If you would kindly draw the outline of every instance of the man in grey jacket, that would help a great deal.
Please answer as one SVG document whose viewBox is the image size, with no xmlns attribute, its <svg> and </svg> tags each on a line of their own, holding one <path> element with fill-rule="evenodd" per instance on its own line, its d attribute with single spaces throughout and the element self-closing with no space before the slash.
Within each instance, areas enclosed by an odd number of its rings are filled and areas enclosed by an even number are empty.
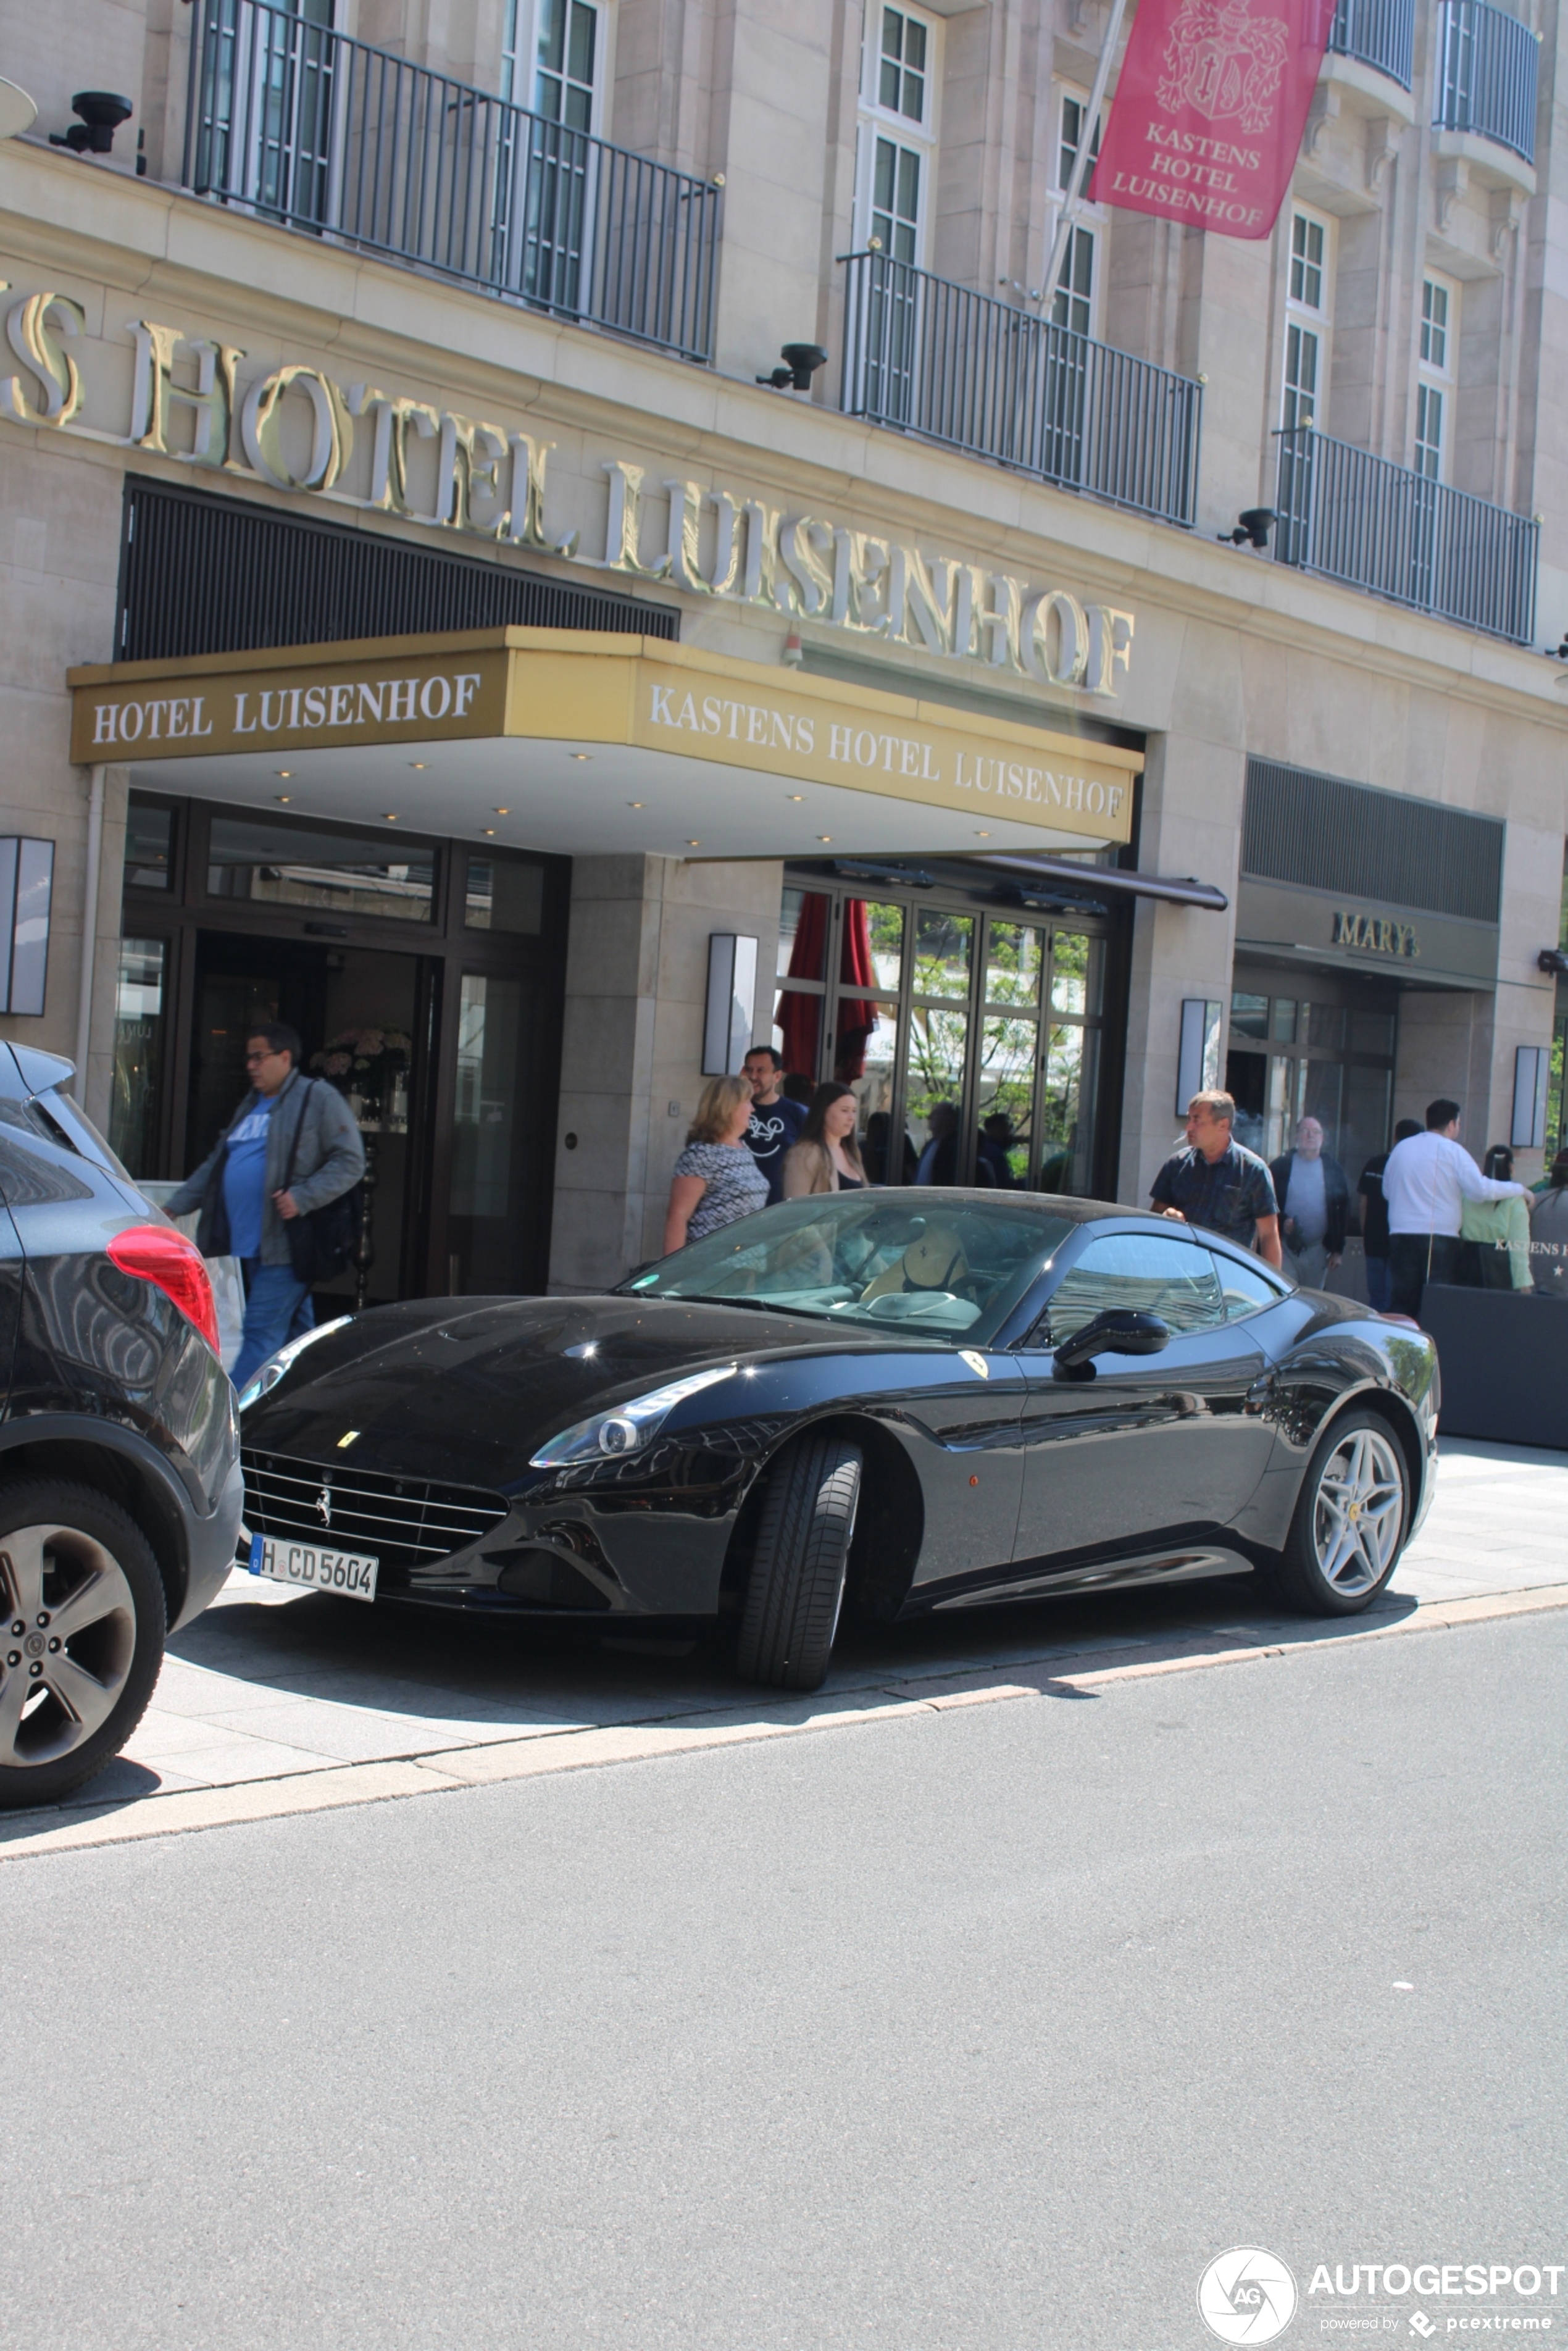
<svg viewBox="0 0 1568 2351">
<path fill-rule="evenodd" d="M 237 1387 L 286 1341 L 314 1327 L 308 1285 L 295 1278 L 286 1225 L 330 1204 L 350 1189 L 364 1173 L 364 1145 L 348 1103 L 333 1085 L 300 1075 L 301 1040 L 291 1027 L 276 1022 L 261 1024 L 247 1040 L 246 1066 L 253 1085 L 212 1152 L 166 1204 L 166 1212 L 176 1217 L 200 1207 L 197 1244 L 206 1257 L 232 1253 L 241 1260 L 246 1295 L 242 1346 L 231 1375 Z"/>
</svg>

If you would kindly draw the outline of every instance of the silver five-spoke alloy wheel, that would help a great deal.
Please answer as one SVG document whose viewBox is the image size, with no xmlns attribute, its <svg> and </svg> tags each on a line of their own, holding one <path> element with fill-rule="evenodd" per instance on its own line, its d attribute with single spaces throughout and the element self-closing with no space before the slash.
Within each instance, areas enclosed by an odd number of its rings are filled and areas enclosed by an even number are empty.
<svg viewBox="0 0 1568 2351">
<path fill-rule="evenodd" d="M 47 1523 L 26 1525 L 0 1536 L 0 1770 L 27 1769 L 59 1761 L 82 1746 L 105 1724 L 125 1689 L 136 1653 L 137 1604 L 124 1570 L 105 1546 L 79 1529 Z"/>
<path fill-rule="evenodd" d="M 1400 1545 L 1405 1509 L 1405 1481 L 1395 1439 L 1364 1425 L 1348 1432 L 1322 1462 L 1312 1503 L 1312 1539 L 1317 1564 L 1329 1589 L 1350 1600 L 1375 1589 L 1390 1572 Z"/>
</svg>

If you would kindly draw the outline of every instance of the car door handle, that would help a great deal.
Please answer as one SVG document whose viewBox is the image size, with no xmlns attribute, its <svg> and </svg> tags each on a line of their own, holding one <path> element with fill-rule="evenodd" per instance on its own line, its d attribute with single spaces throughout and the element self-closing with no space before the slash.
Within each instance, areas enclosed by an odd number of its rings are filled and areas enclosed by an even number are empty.
<svg viewBox="0 0 1568 2351">
<path fill-rule="evenodd" d="M 1264 1411 L 1272 1401 L 1275 1383 L 1274 1374 L 1270 1371 L 1263 1374 L 1253 1382 L 1248 1390 L 1245 1401 L 1245 1410 L 1250 1414 L 1259 1414 Z"/>
</svg>

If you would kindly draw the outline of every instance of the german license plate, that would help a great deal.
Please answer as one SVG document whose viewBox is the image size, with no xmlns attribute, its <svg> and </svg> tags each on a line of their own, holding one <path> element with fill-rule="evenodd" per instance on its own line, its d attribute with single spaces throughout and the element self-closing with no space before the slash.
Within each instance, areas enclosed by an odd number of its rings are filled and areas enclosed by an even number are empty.
<svg viewBox="0 0 1568 2351">
<path fill-rule="evenodd" d="M 379 1559 L 252 1534 L 249 1559 L 249 1572 L 296 1588 L 313 1590 L 367 1602 L 374 1601 L 379 1566 Z"/>
</svg>

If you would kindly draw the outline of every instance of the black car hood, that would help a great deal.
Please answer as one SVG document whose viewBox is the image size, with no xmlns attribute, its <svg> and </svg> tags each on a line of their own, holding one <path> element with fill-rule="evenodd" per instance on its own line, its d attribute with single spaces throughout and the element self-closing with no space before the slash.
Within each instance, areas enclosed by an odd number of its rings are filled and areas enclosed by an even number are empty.
<svg viewBox="0 0 1568 2351">
<path fill-rule="evenodd" d="M 713 1364 L 864 1350 L 884 1354 L 900 1341 L 880 1332 L 860 1341 L 838 1329 L 820 1334 L 802 1318 L 715 1304 L 602 1295 L 592 1298 L 423 1301 L 374 1311 L 312 1345 L 277 1390 L 244 1413 L 241 1435 L 245 1447 L 350 1468 L 507 1489 L 529 1477 L 529 1458 L 546 1438 L 594 1412 Z"/>
</svg>

